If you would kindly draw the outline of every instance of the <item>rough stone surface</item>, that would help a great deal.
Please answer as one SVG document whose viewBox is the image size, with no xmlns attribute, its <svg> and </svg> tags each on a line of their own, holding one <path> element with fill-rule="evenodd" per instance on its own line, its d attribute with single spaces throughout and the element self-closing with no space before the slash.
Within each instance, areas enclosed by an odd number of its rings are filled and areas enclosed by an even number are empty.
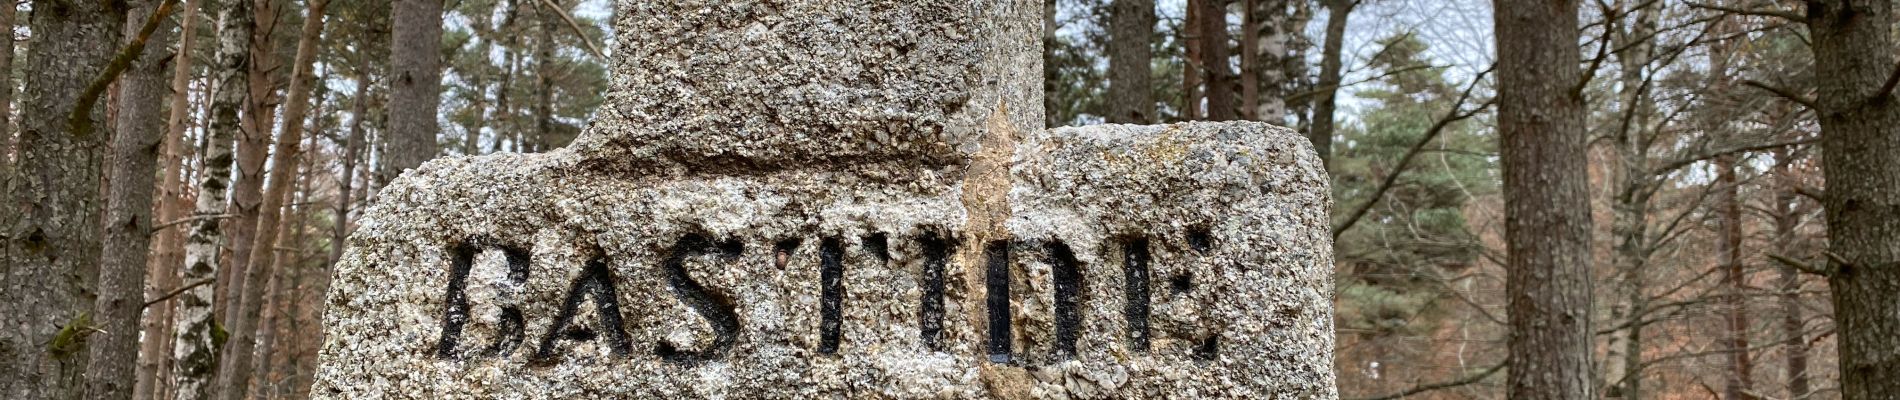
<svg viewBox="0 0 1900 400">
<path fill-rule="evenodd" d="M 1117 125 L 1040 130 L 1039 1 L 1013 0 L 957 5 L 883 0 L 743 2 L 620 3 L 622 41 L 616 56 L 613 96 L 575 145 L 543 154 L 503 154 L 433 160 L 385 187 L 351 236 L 328 298 L 315 396 L 339 399 L 414 398 L 1334 398 L 1328 190 L 1319 162 L 1300 134 L 1259 123 L 1196 123 L 1162 126 Z"/>
<path fill-rule="evenodd" d="M 1027 126 L 1041 127 L 1040 2 L 1020 0 L 952 1 L 845 0 L 805 1 L 709 0 L 621 1 L 617 5 L 617 43 L 613 48 L 611 85 L 594 125 L 612 126 L 617 134 L 580 137 L 573 146 L 586 157 L 637 170 L 655 166 L 726 171 L 774 169 L 825 162 L 900 160 L 938 165 L 960 163 L 975 147 L 982 123 L 999 102 L 1016 105 L 1011 119 Z"/>
<path fill-rule="evenodd" d="M 737 176 L 645 178 L 593 173 L 573 151 L 444 159 L 429 163 L 388 187 L 356 233 L 337 273 L 326 316 L 327 341 L 315 394 L 329 398 L 657 397 L 798 398 L 829 395 L 902 398 L 1000 396 L 1005 390 L 1040 398 L 1197 397 L 1334 398 L 1331 369 L 1330 256 L 1325 217 L 1330 204 L 1317 160 L 1297 133 L 1250 123 L 1196 123 L 1172 126 L 1064 128 L 1027 135 L 1014 154 L 1009 197 L 1012 359 L 993 365 L 977 320 L 986 314 L 983 265 L 946 265 L 943 330 L 936 349 L 922 340 L 920 310 L 928 251 L 922 236 L 956 237 L 965 226 L 958 185 L 932 170 L 884 175 L 876 165 Z M 732 346 L 702 360 L 668 360 L 662 347 L 690 353 L 716 344 L 716 328 L 669 285 L 667 267 L 682 237 L 737 242 L 738 256 L 692 255 L 681 266 L 688 276 L 730 306 L 739 323 Z M 1124 309 L 1127 245 L 1145 238 L 1150 254 L 1150 349 L 1131 349 Z M 1054 258 L 1050 244 L 1068 245 L 1080 275 L 1079 331 L 1073 355 L 1057 351 Z M 840 344 L 837 354 L 819 354 L 823 238 L 839 240 L 844 292 Z M 600 323 L 601 307 L 587 296 L 546 354 L 541 345 L 595 259 L 603 260 L 615 297 L 620 335 Z M 448 315 L 455 248 L 476 246 L 464 284 L 467 313 Z M 497 354 L 490 349 L 507 326 L 507 307 L 519 312 L 523 338 Z M 446 320 L 466 317 L 458 343 L 445 357 L 439 350 Z M 526 280 L 515 282 L 502 247 L 526 251 Z M 1014 371 L 983 380 L 981 369 Z M 865 246 L 883 233 L 886 246 Z M 1212 354 L 1201 348 L 1215 337 Z"/>
</svg>

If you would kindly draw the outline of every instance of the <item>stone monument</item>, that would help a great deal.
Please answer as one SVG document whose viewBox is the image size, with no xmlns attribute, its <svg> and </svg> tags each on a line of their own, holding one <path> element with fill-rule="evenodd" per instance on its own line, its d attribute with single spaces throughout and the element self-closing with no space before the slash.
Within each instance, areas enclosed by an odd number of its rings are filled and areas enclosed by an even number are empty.
<svg viewBox="0 0 1900 400">
<path fill-rule="evenodd" d="M 1329 200 L 1325 173 L 1303 137 L 1283 128 L 1245 122 L 1041 129 L 1040 1 L 783 0 L 620 0 L 608 101 L 574 145 L 543 154 L 503 154 L 435 159 L 385 187 L 350 239 L 328 298 L 315 394 L 319 398 L 1334 398 Z"/>
</svg>

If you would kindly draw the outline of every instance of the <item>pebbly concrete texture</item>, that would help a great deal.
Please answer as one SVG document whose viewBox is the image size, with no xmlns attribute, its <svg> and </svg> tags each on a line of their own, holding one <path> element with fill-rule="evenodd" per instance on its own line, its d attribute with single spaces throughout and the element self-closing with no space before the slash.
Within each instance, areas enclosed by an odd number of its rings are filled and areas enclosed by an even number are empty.
<svg viewBox="0 0 1900 400">
<path fill-rule="evenodd" d="M 1041 3 L 1022 0 L 956 1 L 937 2 L 880 0 L 769 1 L 749 0 L 621 0 L 617 5 L 616 43 L 612 50 L 610 88 L 593 124 L 611 127 L 615 134 L 579 137 L 572 147 L 589 159 L 643 172 L 656 168 L 702 171 L 754 171 L 824 163 L 854 163 L 890 160 L 939 165 L 960 163 L 975 148 L 983 123 L 1000 102 L 1015 105 L 1009 119 L 1027 130 L 1041 127 Z"/>
<path fill-rule="evenodd" d="M 505 154 L 435 159 L 386 186 L 352 235 L 328 299 L 315 396 L 340 399 L 411 398 L 1337 398 L 1332 370 L 1330 202 L 1324 171 L 1301 135 L 1282 128 L 1247 122 L 1040 129 L 1039 2 L 1018 0 L 949 5 L 889 0 L 743 2 L 620 3 L 620 32 L 651 31 L 624 35 L 614 54 L 655 55 L 652 61 L 615 57 L 613 97 L 573 146 L 541 154 Z M 911 37 L 916 49 L 954 62 L 813 52 L 842 46 L 867 52 L 887 34 Z M 814 38 L 758 45 L 720 43 L 756 24 Z M 799 87 L 858 94 L 834 101 L 789 101 Z M 962 107 L 912 101 L 954 91 Z M 779 63 L 823 65 L 762 67 L 736 60 L 763 55 Z M 671 63 L 720 71 L 686 78 Z M 721 51 L 747 54 L 730 58 L 698 54 Z M 927 21 L 932 28 L 887 30 Z"/>
</svg>

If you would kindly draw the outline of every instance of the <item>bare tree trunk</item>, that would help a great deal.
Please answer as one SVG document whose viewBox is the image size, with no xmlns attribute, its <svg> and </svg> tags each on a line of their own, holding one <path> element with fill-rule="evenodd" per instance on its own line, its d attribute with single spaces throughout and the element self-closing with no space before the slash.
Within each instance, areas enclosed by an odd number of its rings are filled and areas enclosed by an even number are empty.
<svg viewBox="0 0 1900 400">
<path fill-rule="evenodd" d="M 1241 80 L 1243 104 L 1241 112 L 1245 118 L 1280 125 L 1286 124 L 1287 106 L 1287 88 L 1291 87 L 1287 68 L 1292 52 L 1290 44 L 1294 19 L 1287 0 L 1245 0 L 1243 10 L 1245 17 L 1242 45 L 1242 65 Z"/>
<path fill-rule="evenodd" d="M 1737 162 L 1735 156 L 1717 157 L 1716 166 L 1718 174 L 1717 185 L 1721 185 L 1718 215 L 1719 239 L 1717 245 L 1717 252 L 1724 271 L 1723 282 L 1727 289 L 1723 301 L 1727 311 L 1726 316 L 1727 327 L 1726 338 L 1730 373 L 1727 377 L 1726 399 L 1748 399 L 1752 386 L 1752 364 L 1749 356 L 1748 319 L 1746 304 L 1746 276 L 1741 258 L 1742 228 L 1739 186 L 1740 182 L 1736 175 Z"/>
<path fill-rule="evenodd" d="M 280 219 L 276 230 L 280 232 L 271 251 L 282 263 L 274 262 L 269 265 L 272 274 L 267 278 L 263 310 L 260 314 L 255 348 L 257 354 L 253 361 L 253 376 L 244 399 L 257 399 L 275 397 L 271 392 L 276 378 L 270 372 L 275 371 L 274 348 L 277 338 L 278 320 L 284 317 L 280 310 L 288 292 L 284 282 L 295 264 L 296 253 L 284 258 L 284 250 L 297 245 L 291 240 L 295 235 L 282 234 L 292 229 L 295 213 L 295 206 L 287 205 L 281 208 L 282 214 L 292 217 Z M 299 194 L 303 180 L 300 176 L 296 180 Z M 299 171 L 302 163 L 287 167 Z M 300 172 L 292 174 L 301 176 Z"/>
<path fill-rule="evenodd" d="M 1182 83 L 1182 102 L 1180 118 L 1184 120 L 1198 120 L 1204 115 L 1200 112 L 1203 97 L 1200 88 L 1202 81 L 1201 63 L 1203 50 L 1201 29 L 1202 9 L 1201 3 L 1215 0 L 1187 0 L 1184 20 L 1181 29 L 1180 41 L 1184 46 L 1184 59 L 1182 63 L 1183 78 Z"/>
<path fill-rule="evenodd" d="M 531 152 L 543 152 L 549 150 L 552 136 L 553 122 L 552 96 L 556 62 L 555 51 L 558 45 L 554 40 L 553 32 L 558 23 L 554 12 L 545 8 L 549 6 L 545 4 L 536 10 L 537 24 L 537 32 L 540 40 L 535 58 L 536 74 L 536 101 L 534 110 L 536 121 L 535 137 L 532 143 Z M 1044 71 L 1050 71 L 1045 65 Z"/>
<path fill-rule="evenodd" d="M 97 107 L 77 121 L 70 121 L 83 89 L 96 79 L 117 52 L 124 12 L 104 2 L 35 3 L 29 26 L 34 39 L 28 46 L 24 69 L 24 101 L 12 178 L 8 179 L 7 201 L 0 224 L 5 239 L 0 251 L 0 327 L 0 374 L 0 399 L 81 398 L 88 361 L 87 337 L 97 332 L 93 312 L 101 251 L 101 223 L 102 149 L 110 132 L 88 132 L 76 128 L 72 122 L 101 126 L 105 118 L 104 107 Z"/>
<path fill-rule="evenodd" d="M 173 69 L 165 146 L 155 220 L 164 223 L 183 217 L 184 209 L 182 167 L 185 161 L 183 141 L 188 120 L 191 67 L 191 54 L 196 18 L 196 0 L 185 0 L 179 9 L 180 33 L 172 61 Z M 149 306 L 140 329 L 146 338 L 141 341 L 137 379 L 132 398 L 140 400 L 160 398 L 166 392 L 163 376 L 168 375 L 172 362 L 171 356 L 175 301 L 163 301 Z M 180 275 L 182 227 L 174 226 L 160 229 L 152 250 L 154 257 L 148 262 L 146 298 L 156 298 L 180 286 Z"/>
<path fill-rule="evenodd" d="M 1604 377 L 1606 388 L 1605 397 L 1636 399 L 1641 397 L 1643 330 L 1642 320 L 1647 310 L 1647 268 L 1651 250 L 1649 235 L 1651 200 L 1660 185 L 1650 167 L 1649 147 L 1654 134 L 1649 125 L 1654 110 L 1643 72 L 1650 63 L 1657 14 L 1653 5 L 1619 14 L 1632 21 L 1617 25 L 1620 30 L 1615 37 L 1620 65 L 1620 100 L 1623 105 L 1614 133 L 1617 168 L 1614 175 L 1618 190 L 1613 197 L 1613 216 L 1612 227 L 1614 262 L 1621 279 L 1610 279 L 1615 297 L 1608 320 L 1623 327 L 1610 332 Z M 1633 0 L 1626 0 L 1622 4 L 1626 6 Z"/>
<path fill-rule="evenodd" d="M 250 398 L 281 398 L 286 390 L 286 383 L 293 384 L 295 371 L 303 362 L 299 357 L 300 339 L 308 335 L 297 321 L 299 308 L 316 308 L 315 301 L 306 302 L 302 280 L 307 273 L 306 253 L 300 245 L 307 242 L 306 227 L 309 220 L 309 200 L 313 161 L 308 157 L 302 157 L 298 166 L 300 170 L 295 196 L 294 212 L 287 210 L 285 224 L 287 230 L 280 234 L 276 250 L 280 252 L 278 265 L 284 270 L 273 277 L 272 291 L 275 295 L 268 306 L 273 318 L 265 320 L 266 324 L 261 330 L 260 344 L 259 369 L 264 375 L 254 387 Z M 324 92 L 319 84 L 311 120 L 313 131 L 325 130 L 322 110 Z M 305 139 L 314 142 L 314 138 Z"/>
<path fill-rule="evenodd" d="M 1236 77 L 1229 65 L 1229 43 L 1226 23 L 1225 0 L 1204 0 L 1200 2 L 1202 55 L 1201 62 L 1206 75 L 1207 120 L 1216 121 L 1229 121 L 1237 118 L 1235 97 Z"/>
<path fill-rule="evenodd" d="M 1573 0 L 1498 0 L 1494 2 L 1499 73 L 1498 114 L 1509 270 L 1506 287 L 1511 332 L 1508 395 L 1515 399 L 1593 399 L 1592 361 L 1591 227 L 1583 101 L 1576 87 L 1581 81 L 1577 1 Z"/>
<path fill-rule="evenodd" d="M 1818 94 L 1816 104 L 1822 131 L 1823 166 L 1827 188 L 1824 202 L 1830 250 L 1840 261 L 1829 278 L 1838 330 L 1842 397 L 1846 399 L 1884 399 L 1900 392 L 1900 316 L 1893 309 L 1900 301 L 1900 156 L 1900 96 L 1894 92 L 1896 73 L 1893 4 L 1887 1 L 1816 0 L 1807 2 L 1806 21 L 1811 32 Z"/>
<path fill-rule="evenodd" d="M 220 387 L 226 399 L 238 399 L 247 393 L 251 375 L 260 369 L 254 359 L 261 311 L 270 290 L 267 286 L 276 267 L 277 252 L 273 250 L 288 191 L 293 186 L 297 160 L 300 156 L 305 113 L 308 112 L 310 87 L 313 83 L 311 68 L 315 58 L 317 43 L 323 29 L 326 0 L 314 0 L 309 2 L 294 61 L 291 83 L 286 98 L 287 103 L 270 168 L 269 189 L 262 196 L 250 254 L 244 274 L 238 313 L 220 372 Z"/>
<path fill-rule="evenodd" d="M 440 104 L 440 42 L 442 35 L 442 0 L 394 0 L 392 4 L 391 78 L 387 136 L 388 147 L 376 181 L 381 185 L 386 185 L 405 170 L 417 167 L 438 153 L 436 138 L 440 128 L 437 121 L 437 111 Z"/>
<path fill-rule="evenodd" d="M 0 28 L 10 34 L 0 35 L 0 165 L 11 165 L 8 159 L 9 151 L 14 149 L 16 131 L 13 127 L 12 108 L 14 89 L 13 73 L 15 44 L 13 32 L 16 26 L 17 2 L 0 7 Z M 4 184 L 6 177 L 0 177 L 0 184 Z M 0 168 L 0 173 L 6 172 L 9 168 Z"/>
<path fill-rule="evenodd" d="M 1335 132 L 1336 93 L 1341 84 L 1343 41 L 1349 17 L 1358 2 L 1357 0 L 1325 0 L 1325 6 L 1329 11 L 1322 50 L 1320 74 L 1316 83 L 1317 101 L 1314 107 L 1313 125 L 1308 139 L 1329 171 L 1332 157 L 1332 138 Z"/>
<path fill-rule="evenodd" d="M 369 96 L 369 78 L 366 68 L 358 68 L 358 73 L 355 79 L 355 87 L 349 132 L 340 159 L 343 171 L 338 175 L 336 205 L 328 265 L 334 266 L 340 259 L 348 239 L 351 204 L 353 200 L 353 184 L 364 135 L 364 126 L 367 120 Z"/>
<path fill-rule="evenodd" d="M 1790 399 L 1801 399 L 1810 394 L 1806 339 L 1799 295 L 1801 287 L 1799 272 L 1792 267 L 1785 265 L 1778 269 L 1779 304 L 1783 311 L 1780 323 L 1783 340 L 1782 346 L 1786 354 L 1785 365 Z M 1778 162 L 1774 172 L 1777 184 L 1771 208 L 1774 228 L 1773 253 L 1785 256 L 1793 256 L 1797 250 L 1794 243 L 1801 217 L 1793 205 L 1799 200 L 1795 192 L 1797 185 L 1791 175 L 1792 151 L 1782 150 L 1775 153 L 1774 158 Z"/>
<path fill-rule="evenodd" d="M 1259 120 L 1260 90 L 1262 67 L 1261 58 L 1260 34 L 1266 22 L 1262 20 L 1261 0 L 1242 0 L 1240 10 L 1242 15 L 1241 38 L 1239 42 L 1240 60 L 1240 70 L 1238 78 L 1240 89 L 1240 102 L 1239 117 L 1246 120 Z"/>
<path fill-rule="evenodd" d="M 247 78 L 250 82 L 241 121 L 244 127 L 238 134 L 236 157 L 237 172 L 232 199 L 234 217 L 229 221 L 231 266 L 221 275 L 223 315 L 221 319 L 227 329 L 239 324 L 238 318 L 244 315 L 240 309 L 248 269 L 261 208 L 264 167 L 268 157 L 273 120 L 275 112 L 273 71 L 277 68 L 274 52 L 274 42 L 270 40 L 277 24 L 277 11 L 272 0 L 252 0 L 253 12 Z M 228 350 L 228 343 L 221 362 L 228 362 L 236 354 Z M 220 375 L 237 366 L 221 366 Z M 220 390 L 226 387 L 221 378 Z"/>
<path fill-rule="evenodd" d="M 159 146 L 164 136 L 161 114 L 166 95 L 169 52 L 146 50 L 127 69 L 118 84 L 116 131 L 111 141 L 105 232 L 94 314 L 101 332 L 91 336 L 90 369 L 87 373 L 87 397 L 112 399 L 128 398 L 132 395 L 138 358 L 139 327 L 152 229 L 152 206 Z M 164 0 L 144 0 L 137 3 L 123 16 L 126 42 L 165 41 L 170 28 L 161 26 L 146 37 L 139 37 L 148 19 L 161 18 L 174 4 L 159 4 Z"/>
<path fill-rule="evenodd" d="M 253 18 L 251 1 L 226 1 L 219 15 L 218 49 L 210 72 L 213 92 L 209 107 L 206 144 L 203 152 L 204 168 L 199 179 L 194 226 L 186 245 L 184 282 L 230 278 L 219 265 L 220 246 L 232 238 L 225 235 L 217 218 L 225 214 L 233 157 L 232 144 L 244 124 L 240 112 L 245 106 L 252 82 L 246 76 L 251 60 L 249 49 Z M 180 307 L 175 325 L 176 332 L 174 373 L 178 399 L 209 399 L 215 392 L 212 381 L 219 370 L 218 342 L 214 337 L 223 335 L 213 313 L 217 298 L 213 285 L 205 285 L 188 290 L 175 300 Z"/>
<path fill-rule="evenodd" d="M 1151 64 L 1153 56 L 1152 44 L 1155 32 L 1155 5 L 1153 0 L 1113 0 L 1111 6 L 1110 41 L 1108 45 L 1109 61 L 1109 87 L 1108 100 L 1111 110 L 1106 120 L 1113 123 L 1151 124 L 1156 122 L 1156 107 L 1153 95 L 1152 72 Z"/>
</svg>

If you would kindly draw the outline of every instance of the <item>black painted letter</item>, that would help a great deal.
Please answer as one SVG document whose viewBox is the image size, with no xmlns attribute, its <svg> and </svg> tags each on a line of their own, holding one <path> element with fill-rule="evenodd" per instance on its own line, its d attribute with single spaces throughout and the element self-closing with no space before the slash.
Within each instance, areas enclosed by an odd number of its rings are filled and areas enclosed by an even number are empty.
<svg viewBox="0 0 1900 400">
<path fill-rule="evenodd" d="M 844 288 L 842 278 L 844 268 L 843 263 L 843 246 L 837 238 L 823 238 L 820 245 L 821 290 L 820 303 L 821 316 L 819 354 L 834 354 L 838 352 L 841 339 Z"/>
<path fill-rule="evenodd" d="M 736 240 L 718 243 L 696 234 L 690 234 L 683 237 L 673 246 L 671 254 L 664 267 L 670 289 L 687 305 L 709 321 L 715 332 L 714 342 L 705 351 L 692 352 L 679 350 L 664 341 L 658 344 L 656 352 L 662 359 L 683 364 L 691 364 L 719 357 L 735 343 L 739 329 L 739 322 L 734 303 L 731 299 L 708 290 L 690 277 L 685 268 L 687 258 L 703 255 L 717 255 L 722 259 L 730 261 L 740 256 L 743 250 L 743 245 Z"/>
<path fill-rule="evenodd" d="M 608 345 L 616 356 L 630 354 L 630 342 L 623 328 L 613 277 L 604 257 L 596 257 L 588 262 L 579 277 L 573 282 L 555 321 L 546 332 L 530 363 L 534 365 L 549 365 L 559 361 L 553 351 L 558 340 L 590 341 L 604 335 Z M 590 292 L 592 296 L 598 317 L 599 332 L 579 326 L 573 326 L 573 319 Z"/>
<path fill-rule="evenodd" d="M 471 243 L 477 240 L 470 240 L 453 246 L 450 250 L 452 269 L 446 297 L 442 328 L 436 351 L 437 358 L 446 359 L 456 358 L 463 355 L 458 347 L 464 327 L 469 318 L 470 308 L 465 290 L 475 257 L 481 248 Z M 520 309 L 513 305 L 502 305 L 501 309 L 500 322 L 495 340 L 476 354 L 483 357 L 502 355 L 513 349 L 523 338 L 523 318 Z M 524 284 L 528 277 L 530 254 L 527 250 L 504 246 L 497 246 L 504 254 L 509 269 L 508 276 L 511 282 L 518 285 Z"/>
<path fill-rule="evenodd" d="M 1008 241 L 992 241 L 985 246 L 984 256 L 986 263 L 986 279 L 989 332 L 988 337 L 988 351 L 991 362 L 1006 363 L 1012 359 L 1011 306 L 1009 295 L 1010 285 Z"/>
</svg>

